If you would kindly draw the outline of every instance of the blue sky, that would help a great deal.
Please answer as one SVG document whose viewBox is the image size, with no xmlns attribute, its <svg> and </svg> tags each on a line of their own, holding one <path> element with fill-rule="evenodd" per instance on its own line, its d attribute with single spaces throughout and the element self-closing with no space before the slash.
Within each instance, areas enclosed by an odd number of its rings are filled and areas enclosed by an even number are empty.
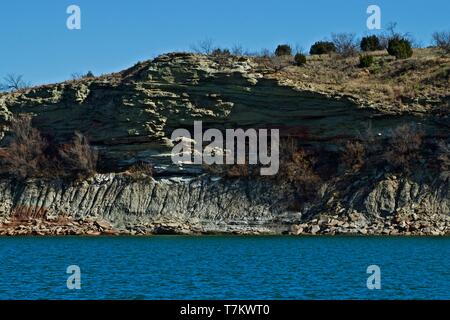
<svg viewBox="0 0 450 320">
<path fill-rule="evenodd" d="M 393 21 L 398 22 L 398 31 L 409 32 L 424 45 L 428 45 L 433 31 L 450 30 L 450 0 L 444 0 L 372 0 L 343 0 L 339 1 L 325 0 L 225 0 L 221 1 L 213 0 L 129 0 L 125 1 L 97 0 L 27 0 L 2 1 L 0 8 L 0 78 L 8 73 L 23 74 L 25 79 L 35 84 L 50 83 L 69 79 L 72 73 L 84 73 L 91 69 L 96 75 L 122 70 L 141 60 L 149 59 L 163 52 L 189 50 L 192 45 L 203 39 L 211 38 L 217 46 L 230 47 L 238 43 L 252 52 L 264 48 L 274 49 L 279 43 L 288 43 L 308 49 L 314 41 L 326 38 L 333 32 L 352 32 L 362 35 L 370 32 L 366 26 L 368 4 L 375 4 L 381 7 L 383 28 Z M 67 7 L 73 3 L 81 8 L 82 30 L 70 30 L 66 29 Z"/>
</svg>

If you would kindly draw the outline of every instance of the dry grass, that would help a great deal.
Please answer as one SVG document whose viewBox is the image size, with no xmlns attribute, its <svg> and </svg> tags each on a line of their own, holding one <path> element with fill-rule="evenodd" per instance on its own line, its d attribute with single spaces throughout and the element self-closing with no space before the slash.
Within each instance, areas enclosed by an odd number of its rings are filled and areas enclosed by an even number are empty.
<svg viewBox="0 0 450 320">
<path fill-rule="evenodd" d="M 203 165 L 204 170 L 212 174 L 228 178 L 242 178 L 255 177 L 259 175 L 259 171 L 260 169 L 259 165 L 250 165 L 248 163 L 244 164 L 238 164 L 230 165 L 226 164 L 220 165 L 215 164 L 213 165 Z"/>
<path fill-rule="evenodd" d="M 258 64 L 264 68 L 272 71 L 273 72 L 278 72 L 287 68 L 294 65 L 295 64 L 294 59 L 293 57 L 289 55 L 284 55 L 286 56 L 266 56 L 254 57 L 254 58 L 258 63 Z"/>
<path fill-rule="evenodd" d="M 371 105 L 376 105 L 382 108 L 388 108 L 392 111 L 408 109 L 422 111 L 426 108 L 431 108 L 450 95 L 450 57 L 442 55 L 440 50 L 435 48 L 415 49 L 412 58 L 397 61 L 393 56 L 389 56 L 385 50 L 368 53 L 374 57 L 374 64 L 368 68 L 358 68 L 359 61 L 357 57 L 339 58 L 334 54 L 307 57 L 307 63 L 302 67 L 287 66 L 267 75 L 282 81 L 288 82 L 303 90 L 311 90 L 328 94 L 340 94 L 352 96 L 364 104 Z"/>
<path fill-rule="evenodd" d="M 137 178 L 152 177 L 154 173 L 154 169 L 152 165 L 148 163 L 143 162 L 139 162 L 135 164 L 134 164 L 130 167 L 129 167 L 125 173 L 130 176 L 134 178 Z"/>
</svg>

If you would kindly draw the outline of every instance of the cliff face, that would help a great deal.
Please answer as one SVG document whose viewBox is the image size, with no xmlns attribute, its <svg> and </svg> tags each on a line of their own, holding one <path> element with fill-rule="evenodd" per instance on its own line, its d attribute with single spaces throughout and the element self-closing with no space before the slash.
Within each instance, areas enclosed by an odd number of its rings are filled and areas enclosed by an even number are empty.
<svg viewBox="0 0 450 320">
<path fill-rule="evenodd" d="M 110 168 L 123 167 L 140 160 L 150 161 L 160 164 L 171 165 L 167 155 L 171 148 L 170 134 L 177 128 L 192 129 L 194 120 L 202 120 L 204 128 L 281 128 L 281 134 L 289 135 L 301 131 L 313 142 L 353 136 L 365 130 L 370 120 L 374 132 L 383 132 L 397 124 L 409 121 L 420 122 L 424 129 L 435 135 L 447 135 L 449 128 L 436 123 L 442 120 L 431 112 L 425 114 L 405 112 L 392 107 L 390 114 L 372 104 L 362 105 L 360 99 L 334 91 L 319 93 L 311 89 L 306 89 L 293 82 L 286 84 L 286 78 L 277 79 L 277 74 L 247 57 L 230 57 L 222 59 L 194 54 L 171 54 L 161 56 L 150 62 L 141 63 L 123 72 L 98 78 L 86 79 L 38 87 L 16 93 L 0 96 L 0 117 L 5 125 L 13 113 L 34 113 L 33 123 L 36 127 L 60 139 L 66 139 L 77 130 L 88 136 L 92 144 L 101 150 L 106 163 L 110 163 Z"/>
<path fill-rule="evenodd" d="M 403 232 L 441 234 L 449 231 L 450 193 L 448 180 L 423 174 L 418 178 L 395 177 L 387 174 L 379 176 L 375 173 L 365 180 L 359 177 L 344 186 L 337 180 L 324 183 L 314 201 L 301 203 L 301 209 L 293 209 L 291 200 L 297 196 L 298 190 L 288 183 L 259 178 L 229 179 L 204 172 L 201 166 L 182 167 L 172 164 L 169 153 L 173 145 L 169 137 L 176 128 L 192 129 L 194 120 L 203 120 L 203 128 L 279 128 L 282 136 L 301 136 L 304 144 L 335 151 L 339 142 L 365 131 L 369 122 L 375 134 L 382 135 L 395 126 L 407 122 L 414 122 L 430 137 L 449 137 L 448 111 L 431 109 L 430 105 L 419 107 L 415 101 L 401 108 L 373 102 L 345 92 L 308 86 L 302 80 L 290 81 L 285 71 L 278 72 L 252 58 L 244 57 L 218 57 L 176 53 L 161 56 L 152 61 L 140 63 L 125 71 L 96 78 L 89 78 L 33 88 L 0 96 L 0 120 L 5 134 L 12 115 L 22 113 L 33 113 L 33 124 L 42 131 L 63 142 L 76 131 L 84 133 L 101 153 L 103 171 L 122 171 L 131 164 L 143 161 L 154 164 L 156 177 L 138 177 L 118 173 L 100 174 L 83 182 L 39 181 L 16 182 L 5 177 L 0 183 L 0 218 L 7 222 L 17 211 L 44 212 L 48 216 L 66 215 L 75 219 L 98 218 L 108 219 L 117 229 L 130 231 L 137 229 L 152 232 L 228 232 L 389 233 Z M 444 90 L 439 101 L 444 107 L 450 94 Z"/>
<path fill-rule="evenodd" d="M 134 179 L 124 175 L 106 174 L 108 175 L 98 175 L 89 181 L 73 185 L 51 184 L 36 182 L 25 185 L 15 185 L 5 181 L 1 186 L 2 200 L 1 216 L 8 217 L 13 208 L 28 208 L 32 211 L 44 207 L 50 217 L 64 213 L 76 219 L 80 219 L 101 217 L 111 222 L 118 228 L 126 228 L 132 230 L 139 226 L 150 230 L 159 224 L 177 226 L 191 230 L 206 231 L 226 231 L 251 229 L 260 230 L 279 229 L 274 223 L 286 209 L 284 190 L 274 188 L 272 184 L 261 181 L 230 181 L 206 177 L 194 178 L 175 178 L 154 180 L 153 178 Z"/>
<path fill-rule="evenodd" d="M 195 178 L 172 178 L 168 179 L 136 178 L 121 174 L 103 174 L 79 183 L 29 181 L 23 184 L 5 180 L 0 183 L 0 221 L 8 222 L 17 214 L 25 214 L 37 218 L 43 215 L 52 220 L 62 216 L 75 220 L 101 219 L 110 222 L 120 233 L 214 233 L 218 232 L 235 233 L 315 233 L 396 234 L 400 233 L 441 235 L 450 231 L 450 190 L 448 182 L 435 181 L 430 184 L 406 179 L 398 180 L 392 176 L 383 178 L 369 187 L 363 182 L 356 182 L 336 197 L 338 191 L 334 185 L 323 186 L 317 201 L 310 207 L 301 212 L 290 208 L 290 200 L 296 192 L 287 185 L 275 185 L 270 181 L 262 179 L 251 180 L 243 179 L 232 180 L 206 176 Z"/>
</svg>

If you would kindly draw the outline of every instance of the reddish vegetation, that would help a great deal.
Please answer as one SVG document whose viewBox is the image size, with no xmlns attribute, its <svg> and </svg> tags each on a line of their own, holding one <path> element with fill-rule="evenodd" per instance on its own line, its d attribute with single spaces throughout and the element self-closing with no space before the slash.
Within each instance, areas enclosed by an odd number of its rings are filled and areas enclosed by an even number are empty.
<svg viewBox="0 0 450 320">
<path fill-rule="evenodd" d="M 365 162 L 365 155 L 366 153 L 364 145 L 358 141 L 348 141 L 345 146 L 340 158 L 342 165 L 346 171 L 352 172 L 356 172 L 360 170 L 363 166 Z"/>
<path fill-rule="evenodd" d="M 42 207 L 36 207 L 20 206 L 16 206 L 12 211 L 12 212 L 11 216 L 13 221 L 16 222 L 27 221 L 31 219 L 46 219 L 47 217 L 47 209 Z"/>
<path fill-rule="evenodd" d="M 10 130 L 11 136 L 8 144 L 5 148 L 0 148 L 0 162 L 1 166 L 0 173 L 20 179 L 32 178 L 36 177 L 43 178 L 87 176 L 95 172 L 98 157 L 95 149 L 91 148 L 87 139 L 80 133 L 76 133 L 72 142 L 58 146 L 51 143 L 37 129 L 32 127 L 32 121 L 31 116 L 22 114 L 16 117 L 11 123 Z"/>
<path fill-rule="evenodd" d="M 280 160 L 280 168 L 278 176 L 281 180 L 291 182 L 297 187 L 300 197 L 310 198 L 316 193 L 321 181 L 321 179 L 314 167 L 315 160 L 313 155 L 307 153 L 304 149 L 297 146 L 297 139 L 289 138 L 284 141 L 280 147 L 280 153 L 282 158 Z"/>
<path fill-rule="evenodd" d="M 0 224 L 0 235 L 6 235 L 10 236 L 21 235 L 102 235 L 115 235 L 119 233 L 110 223 L 104 220 L 93 220 L 88 218 L 84 219 L 76 220 L 65 214 L 60 214 L 52 218 L 48 216 L 49 208 L 41 207 L 32 207 L 19 205 L 12 209 L 12 213 L 10 219 L 4 223 Z"/>
<path fill-rule="evenodd" d="M 387 150 L 384 155 L 385 160 L 391 165 L 396 168 L 402 168 L 405 172 L 410 172 L 415 162 L 419 160 L 421 147 L 423 142 L 424 133 L 413 126 L 405 124 L 394 129 L 388 145 Z"/>
</svg>

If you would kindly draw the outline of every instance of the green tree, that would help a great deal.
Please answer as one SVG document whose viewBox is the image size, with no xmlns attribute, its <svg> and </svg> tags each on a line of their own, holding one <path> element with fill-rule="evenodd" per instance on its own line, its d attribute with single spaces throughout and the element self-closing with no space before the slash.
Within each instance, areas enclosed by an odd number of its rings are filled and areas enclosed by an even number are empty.
<svg viewBox="0 0 450 320">
<path fill-rule="evenodd" d="M 381 44 L 380 40 L 376 35 L 372 35 L 372 36 L 363 37 L 360 43 L 360 47 L 362 51 L 371 51 L 382 50 L 383 48 Z"/>
<path fill-rule="evenodd" d="M 290 46 L 286 44 L 282 44 L 284 45 L 280 45 L 276 48 L 275 53 L 276 56 L 291 56 L 292 54 L 292 50 Z"/>
<path fill-rule="evenodd" d="M 363 68 L 367 68 L 371 66 L 373 64 L 374 60 L 373 56 L 369 55 L 361 55 L 359 58 L 359 67 Z"/>
<path fill-rule="evenodd" d="M 333 52 L 336 52 L 336 48 L 333 42 L 323 41 L 318 41 L 311 46 L 310 50 L 310 54 L 313 55 L 325 54 Z"/>
<path fill-rule="evenodd" d="M 298 66 L 302 66 L 302 65 L 306 64 L 306 57 L 305 55 L 301 53 L 297 53 L 294 57 L 295 64 Z"/>
<path fill-rule="evenodd" d="M 413 53 L 412 47 L 410 41 L 404 38 L 400 37 L 394 37 L 389 40 L 387 49 L 389 54 L 396 57 L 398 59 L 405 59 L 411 57 Z"/>
</svg>

